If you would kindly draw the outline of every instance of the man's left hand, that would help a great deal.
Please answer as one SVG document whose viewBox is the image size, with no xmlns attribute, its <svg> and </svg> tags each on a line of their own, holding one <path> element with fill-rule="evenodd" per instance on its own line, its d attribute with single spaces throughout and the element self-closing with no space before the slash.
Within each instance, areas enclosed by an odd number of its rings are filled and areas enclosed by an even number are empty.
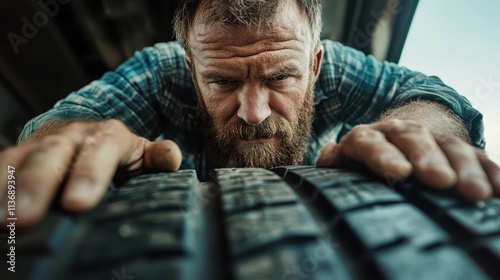
<svg viewBox="0 0 500 280">
<path fill-rule="evenodd" d="M 354 167 L 363 164 L 379 175 L 398 180 L 403 180 L 413 173 L 417 179 L 429 186 L 442 189 L 454 187 L 462 195 L 472 200 L 483 200 L 493 196 L 500 197 L 500 167 L 487 157 L 483 151 L 476 148 L 455 136 L 439 135 L 433 135 L 427 127 L 416 122 L 403 120 L 392 119 L 382 121 L 368 125 L 360 125 L 353 128 L 340 143 L 328 143 L 322 148 L 320 156 L 317 162 L 317 166 L 339 167 Z"/>
</svg>

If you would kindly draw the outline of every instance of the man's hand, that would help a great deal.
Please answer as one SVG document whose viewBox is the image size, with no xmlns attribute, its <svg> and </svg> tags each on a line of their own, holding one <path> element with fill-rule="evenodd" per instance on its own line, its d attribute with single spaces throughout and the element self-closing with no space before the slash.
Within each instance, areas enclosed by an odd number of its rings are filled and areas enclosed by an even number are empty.
<svg viewBox="0 0 500 280">
<path fill-rule="evenodd" d="M 500 198 L 500 168 L 482 152 L 455 136 L 434 136 L 428 128 L 415 122 L 392 119 L 378 122 L 373 124 L 356 126 L 339 144 L 329 143 L 324 146 L 317 162 L 317 166 L 343 167 L 348 166 L 352 167 L 362 163 L 378 174 L 393 179 L 401 180 L 414 173 L 417 179 L 429 186 L 442 189 L 455 187 L 458 192 L 469 199 L 476 200 L 486 199 L 493 195 Z"/>
<path fill-rule="evenodd" d="M 177 171 L 183 158 L 178 146 L 173 141 L 151 142 L 144 138 L 136 136 L 119 120 L 108 120 L 100 122 L 74 122 L 48 132 L 43 136 L 33 138 L 17 147 L 11 148 L 0 154 L 0 220 L 4 222 L 7 205 L 7 165 L 15 167 L 16 208 L 17 224 L 21 226 L 27 226 L 32 225 L 41 219 L 47 211 L 62 182 L 65 184 L 60 203 L 64 209 L 77 212 L 84 211 L 96 206 L 102 198 L 115 174 L 124 176 L 133 175 L 154 171 Z"/>
</svg>

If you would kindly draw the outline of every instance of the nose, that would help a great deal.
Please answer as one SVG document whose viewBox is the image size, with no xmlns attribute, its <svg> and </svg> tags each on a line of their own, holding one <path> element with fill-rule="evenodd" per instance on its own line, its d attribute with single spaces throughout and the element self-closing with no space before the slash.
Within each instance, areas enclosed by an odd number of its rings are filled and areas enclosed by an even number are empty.
<svg viewBox="0 0 500 280">
<path fill-rule="evenodd" d="M 244 86 L 239 94 L 238 98 L 240 105 L 237 113 L 238 117 L 242 119 L 249 124 L 255 125 L 261 123 L 271 115 L 271 109 L 269 106 L 269 90 L 262 86 L 257 84 Z"/>
</svg>

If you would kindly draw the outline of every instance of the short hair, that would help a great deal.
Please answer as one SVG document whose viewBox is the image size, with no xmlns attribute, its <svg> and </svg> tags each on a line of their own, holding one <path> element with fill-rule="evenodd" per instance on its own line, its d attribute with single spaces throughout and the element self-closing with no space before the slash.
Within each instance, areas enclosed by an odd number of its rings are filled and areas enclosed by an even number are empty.
<svg viewBox="0 0 500 280">
<path fill-rule="evenodd" d="M 207 20 L 210 23 L 220 22 L 229 26 L 242 26 L 246 27 L 251 26 L 260 26 L 263 24 L 270 24 L 278 12 L 281 5 L 290 0 L 180 0 L 173 20 L 174 30 L 177 39 L 184 48 L 189 52 L 188 46 L 189 36 L 189 32 L 192 27 L 195 17 L 199 9 L 209 12 Z M 300 9 L 306 14 L 310 27 L 313 42 L 319 43 L 323 20 L 322 22 L 323 0 L 291 0 L 297 2 Z"/>
</svg>

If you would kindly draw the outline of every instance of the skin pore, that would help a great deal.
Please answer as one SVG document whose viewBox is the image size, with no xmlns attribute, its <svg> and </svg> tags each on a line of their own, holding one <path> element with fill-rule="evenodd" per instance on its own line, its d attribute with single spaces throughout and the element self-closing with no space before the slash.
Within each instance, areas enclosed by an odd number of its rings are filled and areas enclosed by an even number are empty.
<svg viewBox="0 0 500 280">
<path fill-rule="evenodd" d="M 267 167 L 298 164 L 303 158 L 309 137 L 314 110 L 314 83 L 319 73 L 322 55 L 322 47 L 313 43 L 307 19 L 295 3 L 281 6 L 272 26 L 248 27 L 230 27 L 217 23 L 208 25 L 203 22 L 203 14 L 197 14 L 190 36 L 190 48 L 186 60 L 192 71 L 193 79 L 198 92 L 200 113 L 210 128 L 211 147 L 217 165 L 237 167 Z"/>
</svg>

